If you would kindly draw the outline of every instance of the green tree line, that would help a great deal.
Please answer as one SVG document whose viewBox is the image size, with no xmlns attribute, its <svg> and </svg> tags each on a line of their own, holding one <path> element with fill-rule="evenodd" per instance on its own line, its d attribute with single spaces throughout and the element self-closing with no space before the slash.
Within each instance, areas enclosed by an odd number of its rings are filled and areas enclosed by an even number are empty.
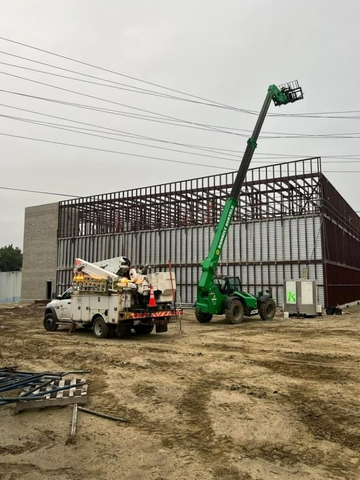
<svg viewBox="0 0 360 480">
<path fill-rule="evenodd" d="M 21 270 L 22 266 L 23 255 L 21 250 L 19 247 L 15 247 L 15 249 L 11 243 L 11 245 L 5 246 L 0 248 L 0 271 L 6 272 L 9 271 L 17 271 Z"/>
</svg>

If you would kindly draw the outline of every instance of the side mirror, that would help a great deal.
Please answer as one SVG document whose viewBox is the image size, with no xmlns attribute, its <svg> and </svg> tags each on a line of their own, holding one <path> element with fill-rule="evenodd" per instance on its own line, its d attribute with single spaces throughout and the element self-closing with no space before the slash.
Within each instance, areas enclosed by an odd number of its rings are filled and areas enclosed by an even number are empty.
<svg viewBox="0 0 360 480">
<path fill-rule="evenodd" d="M 57 295 L 55 298 L 59 300 L 63 299 L 62 298 L 62 296 L 61 295 Z"/>
</svg>

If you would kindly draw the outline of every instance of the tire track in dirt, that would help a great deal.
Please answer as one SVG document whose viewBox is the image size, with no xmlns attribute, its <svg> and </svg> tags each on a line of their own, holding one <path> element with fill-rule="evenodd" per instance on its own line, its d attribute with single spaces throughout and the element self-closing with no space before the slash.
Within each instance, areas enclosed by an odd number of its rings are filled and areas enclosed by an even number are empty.
<svg viewBox="0 0 360 480">
<path fill-rule="evenodd" d="M 65 330 L 49 334 L 43 330 L 40 311 L 27 310 L 22 309 L 20 317 L 4 315 L 0 332 L 0 349 L 6 362 L 17 363 L 37 372 L 48 365 L 54 370 L 88 369 L 90 408 L 131 420 L 130 424 L 101 423 L 101 428 L 108 429 L 108 437 L 82 437 L 88 453 L 95 447 L 99 453 L 92 468 L 88 457 L 78 457 L 77 452 L 66 446 L 65 455 L 72 455 L 73 470 L 44 470 L 32 468 L 30 461 L 41 466 L 37 459 L 52 454 L 47 445 L 37 451 L 39 437 L 10 440 L 1 442 L 0 478 L 5 468 L 14 474 L 9 480 L 24 477 L 45 479 L 46 475 L 64 480 L 82 478 L 99 479 L 116 470 L 118 460 L 106 459 L 97 478 L 94 469 L 111 445 L 116 445 L 119 438 L 131 437 L 133 448 L 128 452 L 140 462 L 142 453 L 137 450 L 137 439 L 144 439 L 157 449 L 147 455 L 153 460 L 157 455 L 166 457 L 174 469 L 182 465 L 182 478 L 190 478 L 195 462 L 215 480 L 254 480 L 261 477 L 257 466 L 267 468 L 269 478 L 316 478 L 357 479 L 356 470 L 360 464 L 354 464 L 359 457 L 360 427 L 355 401 L 358 384 L 355 377 L 360 357 L 356 358 L 358 319 L 339 325 L 332 319 L 303 323 L 299 320 L 261 324 L 255 322 L 233 327 L 216 323 L 209 329 L 185 320 L 183 324 L 186 331 L 183 335 L 167 334 L 142 338 L 99 340 L 80 330 L 70 337 Z M 295 436 L 284 438 L 276 424 L 262 429 L 262 415 L 268 413 L 270 419 L 281 417 L 281 428 L 288 428 Z M 96 422 L 85 416 L 83 428 Z M 158 472 L 157 480 L 165 480 L 164 472 Z M 124 455 L 121 462 L 129 468 L 129 462 Z M 171 479 L 178 478 L 175 470 L 171 470 Z M 270 433 L 268 443 L 261 435 Z M 229 398 L 229 390 L 236 390 L 230 393 L 240 397 Z M 255 426 L 258 435 L 250 437 Z M 227 426 L 236 425 L 230 434 Z M 62 465 L 60 458 L 54 468 Z M 17 427 L 13 421 L 8 428 Z"/>
<path fill-rule="evenodd" d="M 307 395 L 305 396 L 303 392 L 296 390 L 296 394 L 292 395 L 291 401 L 295 406 L 300 418 L 314 437 L 323 440 L 335 443 L 343 447 L 349 448 L 359 455 L 360 451 L 360 419 L 358 413 L 358 405 L 354 405 L 352 410 L 345 409 L 340 407 L 335 403 L 333 398 L 326 401 Z"/>
<path fill-rule="evenodd" d="M 176 448 L 186 452 L 185 456 L 192 460 L 194 454 L 199 454 L 207 465 L 212 467 L 215 477 L 224 480 L 243 480 L 252 478 L 239 470 L 233 463 L 229 454 L 234 448 L 233 442 L 227 437 L 219 437 L 215 435 L 210 417 L 207 411 L 207 406 L 214 388 L 218 389 L 221 385 L 221 377 L 214 379 L 214 375 L 201 377 L 199 372 L 192 376 L 191 380 L 187 379 L 190 384 L 178 401 L 174 404 L 178 412 L 176 420 L 170 423 L 167 419 L 160 421 L 152 419 L 145 413 L 134 407 L 128 407 L 119 405 L 117 394 L 106 390 L 104 397 L 101 401 L 103 411 L 108 413 L 112 405 L 112 414 L 115 414 L 113 406 L 118 404 L 117 414 L 130 420 L 130 424 L 124 428 L 133 428 L 158 437 L 165 448 L 170 449 Z M 154 396 L 156 392 L 156 386 L 147 384 L 142 386 L 137 384 L 132 389 L 144 399 L 150 394 Z"/>
<path fill-rule="evenodd" d="M 256 365 L 267 368 L 277 374 L 283 375 L 288 377 L 293 378 L 321 381 L 325 381 L 343 383 L 347 380 L 351 380 L 352 374 L 341 371 L 334 367 L 329 365 L 315 365 L 310 363 L 304 362 L 293 363 L 291 362 L 279 360 L 269 360 L 263 360 L 253 361 Z"/>
</svg>

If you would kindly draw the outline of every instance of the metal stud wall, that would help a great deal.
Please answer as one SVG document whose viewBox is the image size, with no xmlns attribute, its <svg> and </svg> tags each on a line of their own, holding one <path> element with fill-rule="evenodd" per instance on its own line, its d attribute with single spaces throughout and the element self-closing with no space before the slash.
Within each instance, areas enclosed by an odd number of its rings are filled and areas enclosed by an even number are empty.
<svg viewBox="0 0 360 480">
<path fill-rule="evenodd" d="M 182 301 L 188 303 L 195 301 L 196 287 L 200 274 L 200 264 L 207 254 L 222 208 L 231 189 L 236 172 L 214 176 L 61 202 L 59 208 L 57 288 L 61 292 L 70 285 L 74 258 L 79 257 L 91 262 L 119 255 L 127 255 L 135 265 L 151 264 L 156 270 L 165 270 L 170 259 L 174 268 Z M 270 286 L 279 304 L 283 302 L 283 280 L 300 277 L 306 267 L 310 279 L 316 279 L 318 284 L 318 302 L 324 305 L 332 300 L 328 295 L 326 278 L 327 256 L 335 256 L 325 239 L 329 221 L 338 215 L 337 227 L 341 224 L 346 233 L 349 229 L 349 222 L 338 209 L 340 204 L 336 203 L 336 194 L 343 200 L 321 173 L 321 162 L 318 157 L 304 160 L 257 168 L 249 170 L 240 195 L 238 208 L 224 247 L 220 271 L 241 276 L 244 289 L 252 293 Z M 359 244 L 360 236 L 352 231 L 353 236 Z"/>
<path fill-rule="evenodd" d="M 323 272 L 321 242 L 319 238 L 321 223 L 319 216 L 300 217 L 236 223 L 231 226 L 219 268 L 220 272 L 239 275 L 246 290 L 253 293 L 264 288 L 271 287 L 274 295 L 279 303 L 283 303 L 283 290 L 282 285 L 285 278 L 298 278 L 309 264 L 310 279 L 317 279 L 319 288 L 319 299 L 323 304 Z M 203 226 L 155 231 L 142 231 L 135 234 L 130 233 L 59 240 L 59 260 L 58 283 L 61 290 L 67 288 L 71 282 L 73 258 L 78 257 L 83 258 L 91 262 L 125 253 L 131 260 L 134 265 L 150 264 L 156 270 L 166 270 L 169 258 L 172 262 L 183 302 L 189 303 L 195 301 L 196 287 L 200 274 L 200 263 L 207 254 L 214 230 L 211 226 Z M 306 229 L 307 235 L 302 234 Z"/>
</svg>

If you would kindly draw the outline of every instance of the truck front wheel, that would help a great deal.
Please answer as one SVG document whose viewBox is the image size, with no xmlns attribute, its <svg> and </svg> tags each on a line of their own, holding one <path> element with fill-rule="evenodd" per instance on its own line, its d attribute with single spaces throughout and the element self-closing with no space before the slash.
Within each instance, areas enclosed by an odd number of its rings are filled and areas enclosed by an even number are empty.
<svg viewBox="0 0 360 480">
<path fill-rule="evenodd" d="M 244 307 L 241 301 L 237 299 L 233 299 L 235 300 L 232 300 L 229 306 L 225 311 L 225 313 L 226 319 L 229 324 L 237 324 L 242 322 L 244 315 Z"/>
<path fill-rule="evenodd" d="M 110 331 L 109 324 L 105 322 L 103 318 L 101 317 L 96 317 L 93 323 L 93 333 L 94 337 L 99 338 L 107 338 L 109 334 Z"/>
<path fill-rule="evenodd" d="M 259 310 L 259 314 L 262 320 L 270 320 L 274 317 L 276 310 L 276 305 L 273 299 L 271 298 L 267 298 L 266 301 L 261 304 Z"/>
<path fill-rule="evenodd" d="M 57 330 L 58 326 L 57 322 L 56 324 L 56 319 L 53 313 L 49 313 L 45 316 L 44 321 L 44 327 L 46 331 L 48 331 L 52 332 Z"/>
<path fill-rule="evenodd" d="M 200 310 L 195 310 L 195 315 L 198 322 L 203 323 L 209 323 L 211 320 L 213 316 L 212 314 L 203 312 Z"/>
</svg>

